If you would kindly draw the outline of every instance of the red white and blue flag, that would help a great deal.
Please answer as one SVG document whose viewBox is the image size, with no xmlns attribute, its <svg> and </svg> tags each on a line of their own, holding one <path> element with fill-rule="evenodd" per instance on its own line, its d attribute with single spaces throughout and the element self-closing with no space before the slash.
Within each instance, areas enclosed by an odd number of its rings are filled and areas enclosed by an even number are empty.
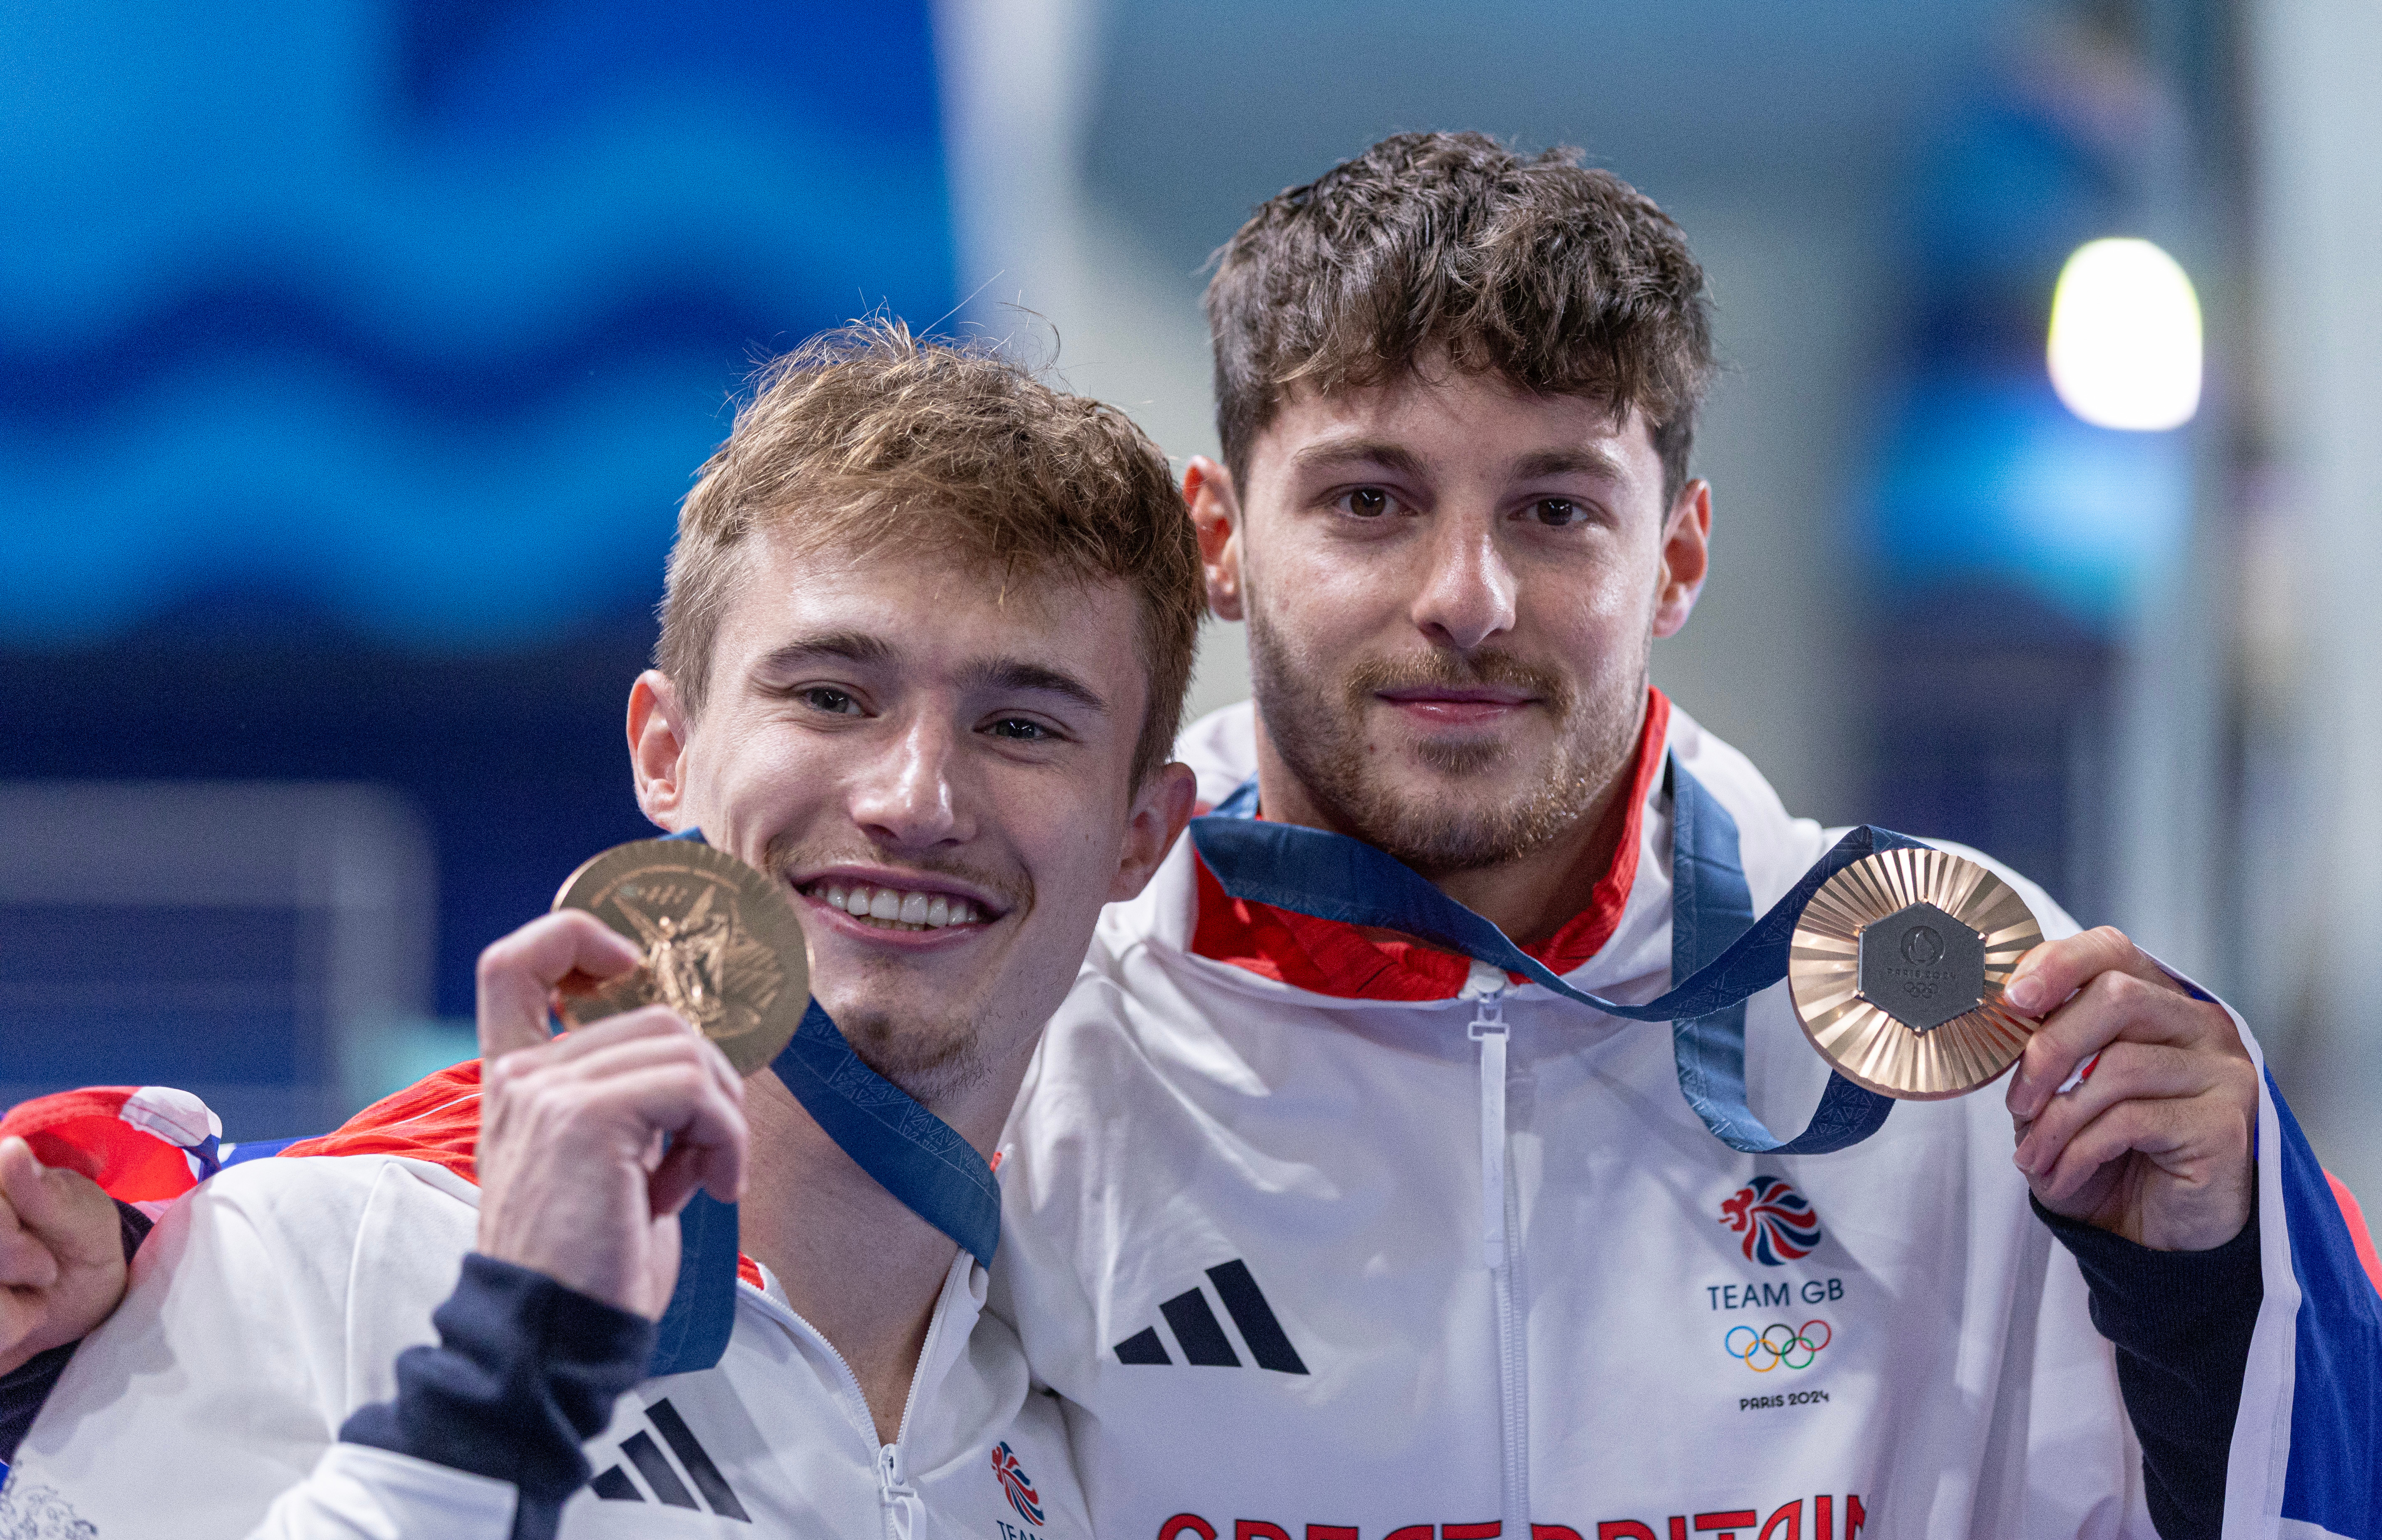
<svg viewBox="0 0 2382 1540">
<path fill-rule="evenodd" d="M 24 1137 L 35 1158 L 47 1166 L 79 1171 L 120 1201 L 153 1209 L 162 1206 L 215 1173 L 222 1164 L 221 1122 L 198 1096 L 170 1087 L 90 1087 L 32 1099 L 9 1109 L 0 1120 L 0 1138 Z"/>
</svg>

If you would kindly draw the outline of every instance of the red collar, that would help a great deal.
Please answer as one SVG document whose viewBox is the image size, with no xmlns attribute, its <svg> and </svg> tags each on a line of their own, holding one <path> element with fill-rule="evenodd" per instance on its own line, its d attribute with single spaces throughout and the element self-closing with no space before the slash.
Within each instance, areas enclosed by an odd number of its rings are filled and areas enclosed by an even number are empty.
<svg viewBox="0 0 2382 1540">
<path fill-rule="evenodd" d="M 1455 998 L 1470 973 L 1469 959 L 1413 942 L 1380 939 L 1356 927 L 1232 897 L 1196 855 L 1198 909 L 1191 952 L 1313 992 L 1345 998 L 1411 1001 Z M 1651 687 L 1632 782 L 1612 864 L 1592 891 L 1588 905 L 1543 943 L 1525 950 L 1557 974 L 1566 973 L 1590 959 L 1612 937 L 1623 915 L 1638 869 L 1644 809 L 1666 747 L 1669 703 L 1660 691 Z"/>
<path fill-rule="evenodd" d="M 475 1058 L 448 1067 L 363 1109 L 333 1133 L 293 1144 L 281 1152 L 282 1157 L 382 1154 L 401 1156 L 432 1164 L 476 1186 L 475 1151 L 481 1107 L 481 1061 Z M 739 1277 L 757 1289 L 764 1287 L 762 1273 L 750 1257 L 739 1255 Z"/>
</svg>

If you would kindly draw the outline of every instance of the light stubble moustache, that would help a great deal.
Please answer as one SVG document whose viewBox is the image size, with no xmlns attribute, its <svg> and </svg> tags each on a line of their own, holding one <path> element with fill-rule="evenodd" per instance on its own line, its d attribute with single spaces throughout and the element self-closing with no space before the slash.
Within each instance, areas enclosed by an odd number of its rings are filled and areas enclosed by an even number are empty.
<svg viewBox="0 0 2382 1540">
<path fill-rule="evenodd" d="M 858 1057 L 872 1069 L 931 1109 L 980 1082 L 989 1071 L 976 1010 L 984 1004 L 973 991 L 958 991 L 947 999 L 935 999 L 915 967 L 895 955 L 863 958 L 859 972 L 826 981 L 813 973 L 813 989 Z M 1021 877 L 998 876 L 955 861 L 889 863 L 882 852 L 866 849 L 829 851 L 783 837 L 770 841 L 764 852 L 764 870 L 790 885 L 795 873 L 841 864 L 886 865 L 964 882 L 996 899 L 1006 919 L 1020 919 L 1034 903 L 1030 884 Z"/>
<path fill-rule="evenodd" d="M 1367 842 L 1429 877 L 1482 869 L 1513 862 L 1572 833 L 1596 810 L 1601 791 L 1628 755 L 1643 681 L 1613 697 L 1582 702 L 1564 677 L 1492 649 L 1467 654 L 1442 648 L 1401 659 L 1369 659 L 1338 671 L 1295 654 L 1253 604 L 1248 622 L 1253 689 L 1271 741 L 1333 828 Z M 1430 686 L 1495 688 L 1527 692 L 1555 725 L 1555 744 L 1544 766 L 1521 790 L 1500 798 L 1477 790 L 1440 790 L 1419 796 L 1393 785 L 1364 742 L 1364 721 L 1381 691 Z M 1413 745 L 1413 758 L 1445 778 L 1462 778 L 1509 763 L 1517 751 L 1499 738 L 1457 738 Z"/>
</svg>

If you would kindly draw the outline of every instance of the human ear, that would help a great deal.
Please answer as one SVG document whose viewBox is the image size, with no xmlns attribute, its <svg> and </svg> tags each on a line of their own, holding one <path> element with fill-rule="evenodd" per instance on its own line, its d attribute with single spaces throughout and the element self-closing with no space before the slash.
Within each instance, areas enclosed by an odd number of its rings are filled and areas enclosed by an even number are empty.
<svg viewBox="0 0 2382 1540">
<path fill-rule="evenodd" d="M 680 827 L 683 815 L 685 754 L 689 729 L 674 682 L 659 671 L 646 670 L 634 682 L 628 706 L 627 732 L 637 798 L 642 810 L 657 826 L 674 832 Z"/>
<path fill-rule="evenodd" d="M 1197 776 L 1187 765 L 1169 762 L 1147 778 L 1136 793 L 1123 841 L 1119 866 L 1106 899 L 1111 902 L 1131 899 L 1141 892 L 1187 825 L 1196 802 Z"/>
<path fill-rule="evenodd" d="M 1235 622 L 1244 619 L 1241 565 L 1241 514 L 1230 472 L 1205 455 L 1191 458 L 1184 476 L 1183 494 L 1197 530 L 1210 610 L 1220 619 Z"/>
<path fill-rule="evenodd" d="M 1670 637 L 1685 626 L 1708 575 L 1711 502 L 1709 483 L 1696 478 L 1686 484 L 1671 509 L 1664 532 L 1652 633 L 1656 637 Z"/>
</svg>

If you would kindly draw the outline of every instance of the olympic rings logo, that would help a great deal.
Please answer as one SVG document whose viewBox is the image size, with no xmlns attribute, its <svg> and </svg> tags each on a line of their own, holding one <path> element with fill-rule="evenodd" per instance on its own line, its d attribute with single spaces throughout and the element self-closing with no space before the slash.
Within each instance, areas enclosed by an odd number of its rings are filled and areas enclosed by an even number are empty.
<svg viewBox="0 0 2382 1540">
<path fill-rule="evenodd" d="M 1805 1323 L 1799 1330 L 1779 1322 L 1758 1331 L 1741 1324 L 1730 1328 L 1725 1337 L 1725 1349 L 1756 1373 L 1770 1373 L 1783 1365 L 1789 1370 L 1807 1369 L 1832 1340 L 1833 1332 L 1827 1322 L 1817 1319 Z"/>
</svg>

